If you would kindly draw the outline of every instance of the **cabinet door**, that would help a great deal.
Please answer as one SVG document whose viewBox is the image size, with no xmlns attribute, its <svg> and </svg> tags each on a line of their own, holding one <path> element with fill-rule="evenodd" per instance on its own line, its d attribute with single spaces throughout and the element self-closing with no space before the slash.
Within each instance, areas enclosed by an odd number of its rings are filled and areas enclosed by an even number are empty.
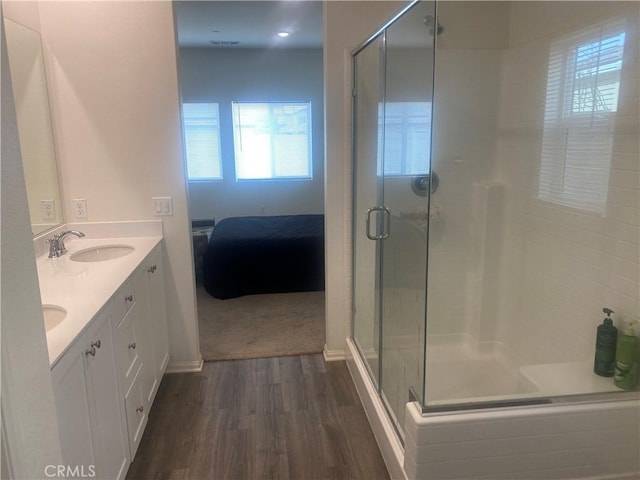
<svg viewBox="0 0 640 480">
<path fill-rule="evenodd" d="M 137 345 L 142 362 L 140 374 L 140 381 L 145 397 L 146 406 L 150 407 L 153 401 L 159 382 L 159 380 L 155 373 L 155 365 L 153 348 L 152 333 L 149 316 L 149 309 L 146 265 L 144 262 L 139 269 L 134 275 L 135 308 L 135 328 L 138 340 Z"/>
<path fill-rule="evenodd" d="M 146 403 L 145 394 L 141 380 L 141 374 L 145 364 L 142 364 L 136 374 L 129 390 L 125 396 L 124 401 L 129 440 L 131 458 L 134 458 L 142 437 L 148 418 L 147 416 L 148 410 Z"/>
<path fill-rule="evenodd" d="M 126 441 L 126 426 L 121 398 L 119 394 L 114 351 L 114 344 L 110 320 L 108 312 L 101 317 L 95 319 L 86 334 L 87 351 L 85 357 L 88 384 L 89 402 L 92 421 L 93 440 L 95 452 L 97 473 L 100 478 L 116 479 L 123 478 L 130 461 L 128 447 Z"/>
<path fill-rule="evenodd" d="M 92 424 L 90 416 L 87 380 L 85 373 L 84 356 L 85 358 L 83 340 L 76 341 L 52 369 L 52 377 L 63 463 L 70 466 L 78 466 L 86 472 L 95 470 L 96 460 L 95 462 L 92 429 Z"/>
<path fill-rule="evenodd" d="M 147 262 L 147 272 L 149 303 L 149 313 L 154 353 L 156 376 L 160 380 L 165 371 L 169 361 L 169 344 L 165 294 L 164 274 L 161 245 L 158 245 L 149 256 Z"/>
</svg>

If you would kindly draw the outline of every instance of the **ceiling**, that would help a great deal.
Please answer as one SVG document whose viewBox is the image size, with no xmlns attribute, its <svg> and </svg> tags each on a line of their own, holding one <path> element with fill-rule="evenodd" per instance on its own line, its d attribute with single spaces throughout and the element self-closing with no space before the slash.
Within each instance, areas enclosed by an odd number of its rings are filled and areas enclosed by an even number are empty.
<svg viewBox="0 0 640 480">
<path fill-rule="evenodd" d="M 199 1 L 175 1 L 179 44 L 182 47 L 236 48 L 264 48 L 268 47 L 299 48 L 321 47 L 323 38 L 322 1 L 250 1 L 238 0 L 232 1 L 203 0 Z M 291 35 L 281 39 L 276 33 L 285 31 Z"/>
</svg>

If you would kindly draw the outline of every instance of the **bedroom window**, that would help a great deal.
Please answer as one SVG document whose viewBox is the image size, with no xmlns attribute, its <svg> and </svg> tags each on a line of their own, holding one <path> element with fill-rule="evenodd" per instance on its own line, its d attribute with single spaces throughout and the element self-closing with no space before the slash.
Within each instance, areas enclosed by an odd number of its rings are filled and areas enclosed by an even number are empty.
<svg viewBox="0 0 640 480">
<path fill-rule="evenodd" d="M 233 102 L 232 107 L 236 173 L 236 180 L 273 179 L 312 179 L 311 144 L 311 103 L 245 103 Z"/>
<path fill-rule="evenodd" d="M 620 85 L 625 37 L 623 22 L 613 22 L 577 32 L 553 43 L 550 51 L 538 196 L 542 200 L 600 214 L 604 213 L 607 199 L 609 172 L 612 153 L 614 131 Z"/>
<path fill-rule="evenodd" d="M 222 179 L 219 111 L 217 103 L 183 103 L 183 116 L 187 163 L 188 180 L 203 180 Z"/>
</svg>

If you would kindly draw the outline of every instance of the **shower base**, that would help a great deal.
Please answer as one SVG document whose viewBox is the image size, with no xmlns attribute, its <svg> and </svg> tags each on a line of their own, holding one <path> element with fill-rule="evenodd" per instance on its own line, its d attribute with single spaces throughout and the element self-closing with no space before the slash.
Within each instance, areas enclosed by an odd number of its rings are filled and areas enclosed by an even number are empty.
<svg viewBox="0 0 640 480">
<path fill-rule="evenodd" d="M 572 362 L 540 364 L 526 364 L 501 342 L 478 342 L 468 334 L 432 335 L 428 337 L 426 350 L 425 383 L 424 400 L 427 407 L 440 407 L 444 405 L 460 406 L 470 403 L 503 402 L 519 402 L 535 399 L 619 391 L 610 379 L 593 375 L 592 360 Z M 419 369 L 422 363 L 422 346 L 416 337 L 387 336 L 382 353 L 382 387 L 384 400 L 398 426 L 404 425 L 404 406 L 409 397 L 409 388 L 419 392 L 421 386 L 417 381 L 423 377 Z M 370 348 L 364 354 L 370 365 L 377 366 L 377 354 Z"/>
<path fill-rule="evenodd" d="M 427 406 L 458 405 L 468 403 L 502 401 L 519 401 L 537 398 L 543 398 L 612 392 L 619 391 L 612 384 L 611 378 L 600 377 L 594 374 L 592 360 L 542 364 L 525 364 L 510 350 L 500 342 L 478 342 L 468 335 L 431 335 L 427 342 L 427 352 L 425 396 Z"/>
<path fill-rule="evenodd" d="M 521 364 L 514 354 L 499 342 L 478 342 L 468 335 L 459 334 L 457 335 L 431 335 L 427 342 L 427 351 L 425 396 L 427 405 L 432 405 L 501 400 L 526 397 L 539 393 L 539 388 L 521 372 Z"/>
</svg>

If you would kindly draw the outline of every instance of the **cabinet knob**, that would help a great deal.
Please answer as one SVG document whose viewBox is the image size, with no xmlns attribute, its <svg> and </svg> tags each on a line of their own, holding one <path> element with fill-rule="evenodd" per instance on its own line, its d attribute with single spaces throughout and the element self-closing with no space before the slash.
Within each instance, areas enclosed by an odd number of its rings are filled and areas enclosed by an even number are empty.
<svg viewBox="0 0 640 480">
<path fill-rule="evenodd" d="M 97 340 L 96 342 L 92 342 L 91 345 L 92 348 L 95 347 L 99 349 L 101 346 L 101 340 Z"/>
<path fill-rule="evenodd" d="M 125 301 L 132 302 L 134 298 L 133 295 L 129 295 L 125 297 Z"/>
<path fill-rule="evenodd" d="M 85 350 L 85 355 L 88 356 L 88 355 L 95 356 L 96 354 L 96 349 L 93 345 L 90 349 Z"/>
<path fill-rule="evenodd" d="M 152 266 L 148 268 L 148 272 L 151 273 L 155 273 L 155 272 L 157 268 L 157 266 L 156 265 L 152 265 Z"/>
<path fill-rule="evenodd" d="M 142 406 L 140 406 L 136 408 L 136 412 L 141 413 L 143 413 L 144 409 L 144 407 Z"/>
<path fill-rule="evenodd" d="M 134 342 L 128 345 L 129 350 L 130 349 L 136 349 L 136 343 Z"/>
</svg>

